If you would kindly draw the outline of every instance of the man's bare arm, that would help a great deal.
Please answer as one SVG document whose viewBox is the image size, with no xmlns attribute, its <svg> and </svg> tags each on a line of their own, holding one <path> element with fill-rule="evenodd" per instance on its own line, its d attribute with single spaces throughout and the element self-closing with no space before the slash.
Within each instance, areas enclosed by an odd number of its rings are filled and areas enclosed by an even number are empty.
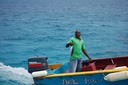
<svg viewBox="0 0 128 85">
<path fill-rule="evenodd" d="M 88 55 L 85 49 L 82 50 L 85 55 L 87 56 L 90 61 L 92 61 L 91 57 Z"/>
</svg>

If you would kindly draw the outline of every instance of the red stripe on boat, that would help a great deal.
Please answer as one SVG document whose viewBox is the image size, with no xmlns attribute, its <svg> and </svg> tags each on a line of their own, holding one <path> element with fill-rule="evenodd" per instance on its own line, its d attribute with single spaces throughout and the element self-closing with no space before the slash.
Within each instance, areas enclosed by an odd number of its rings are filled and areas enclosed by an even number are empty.
<svg viewBox="0 0 128 85">
<path fill-rule="evenodd" d="M 41 64 L 28 64 L 28 67 L 41 67 L 43 65 Z"/>
</svg>

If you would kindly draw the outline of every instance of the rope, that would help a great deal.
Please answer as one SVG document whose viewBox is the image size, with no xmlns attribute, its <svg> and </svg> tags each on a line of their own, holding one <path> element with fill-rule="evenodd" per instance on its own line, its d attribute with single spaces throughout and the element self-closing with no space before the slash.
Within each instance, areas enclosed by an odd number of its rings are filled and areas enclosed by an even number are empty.
<svg viewBox="0 0 128 85">
<path fill-rule="evenodd" d="M 111 61 L 113 65 L 114 63 L 113 59 L 112 58 Z"/>
<path fill-rule="evenodd" d="M 102 69 L 100 69 L 100 74 L 101 72 L 104 78 L 105 76 L 105 75 L 102 71 Z"/>
</svg>

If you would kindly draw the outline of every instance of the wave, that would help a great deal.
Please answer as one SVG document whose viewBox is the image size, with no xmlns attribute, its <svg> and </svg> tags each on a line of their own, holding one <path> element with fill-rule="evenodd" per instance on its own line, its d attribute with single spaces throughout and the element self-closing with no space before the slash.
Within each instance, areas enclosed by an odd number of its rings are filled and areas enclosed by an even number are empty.
<svg viewBox="0 0 128 85">
<path fill-rule="evenodd" d="M 34 82 L 30 73 L 27 73 L 29 72 L 25 69 L 21 67 L 16 67 L 18 68 L 15 67 L 7 66 L 0 62 L 0 81 L 1 81 L 5 83 L 10 82 L 8 83 L 14 84 L 12 83 L 16 82 L 21 85 L 32 85 Z"/>
</svg>

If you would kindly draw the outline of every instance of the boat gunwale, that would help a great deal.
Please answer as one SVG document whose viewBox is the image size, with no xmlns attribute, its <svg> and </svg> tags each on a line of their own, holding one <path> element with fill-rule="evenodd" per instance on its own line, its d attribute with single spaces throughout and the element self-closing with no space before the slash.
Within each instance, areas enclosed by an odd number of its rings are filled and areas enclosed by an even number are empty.
<svg viewBox="0 0 128 85">
<path fill-rule="evenodd" d="M 106 70 L 102 70 L 90 71 L 82 72 L 68 73 L 54 74 L 50 74 L 46 76 L 44 76 L 33 78 L 35 79 L 38 80 L 36 79 L 48 78 L 59 77 L 72 76 L 86 75 L 100 74 L 103 73 L 101 74 L 107 73 L 111 73 L 123 71 L 128 71 L 128 68 L 119 68 L 117 69 L 112 69 Z"/>
</svg>

